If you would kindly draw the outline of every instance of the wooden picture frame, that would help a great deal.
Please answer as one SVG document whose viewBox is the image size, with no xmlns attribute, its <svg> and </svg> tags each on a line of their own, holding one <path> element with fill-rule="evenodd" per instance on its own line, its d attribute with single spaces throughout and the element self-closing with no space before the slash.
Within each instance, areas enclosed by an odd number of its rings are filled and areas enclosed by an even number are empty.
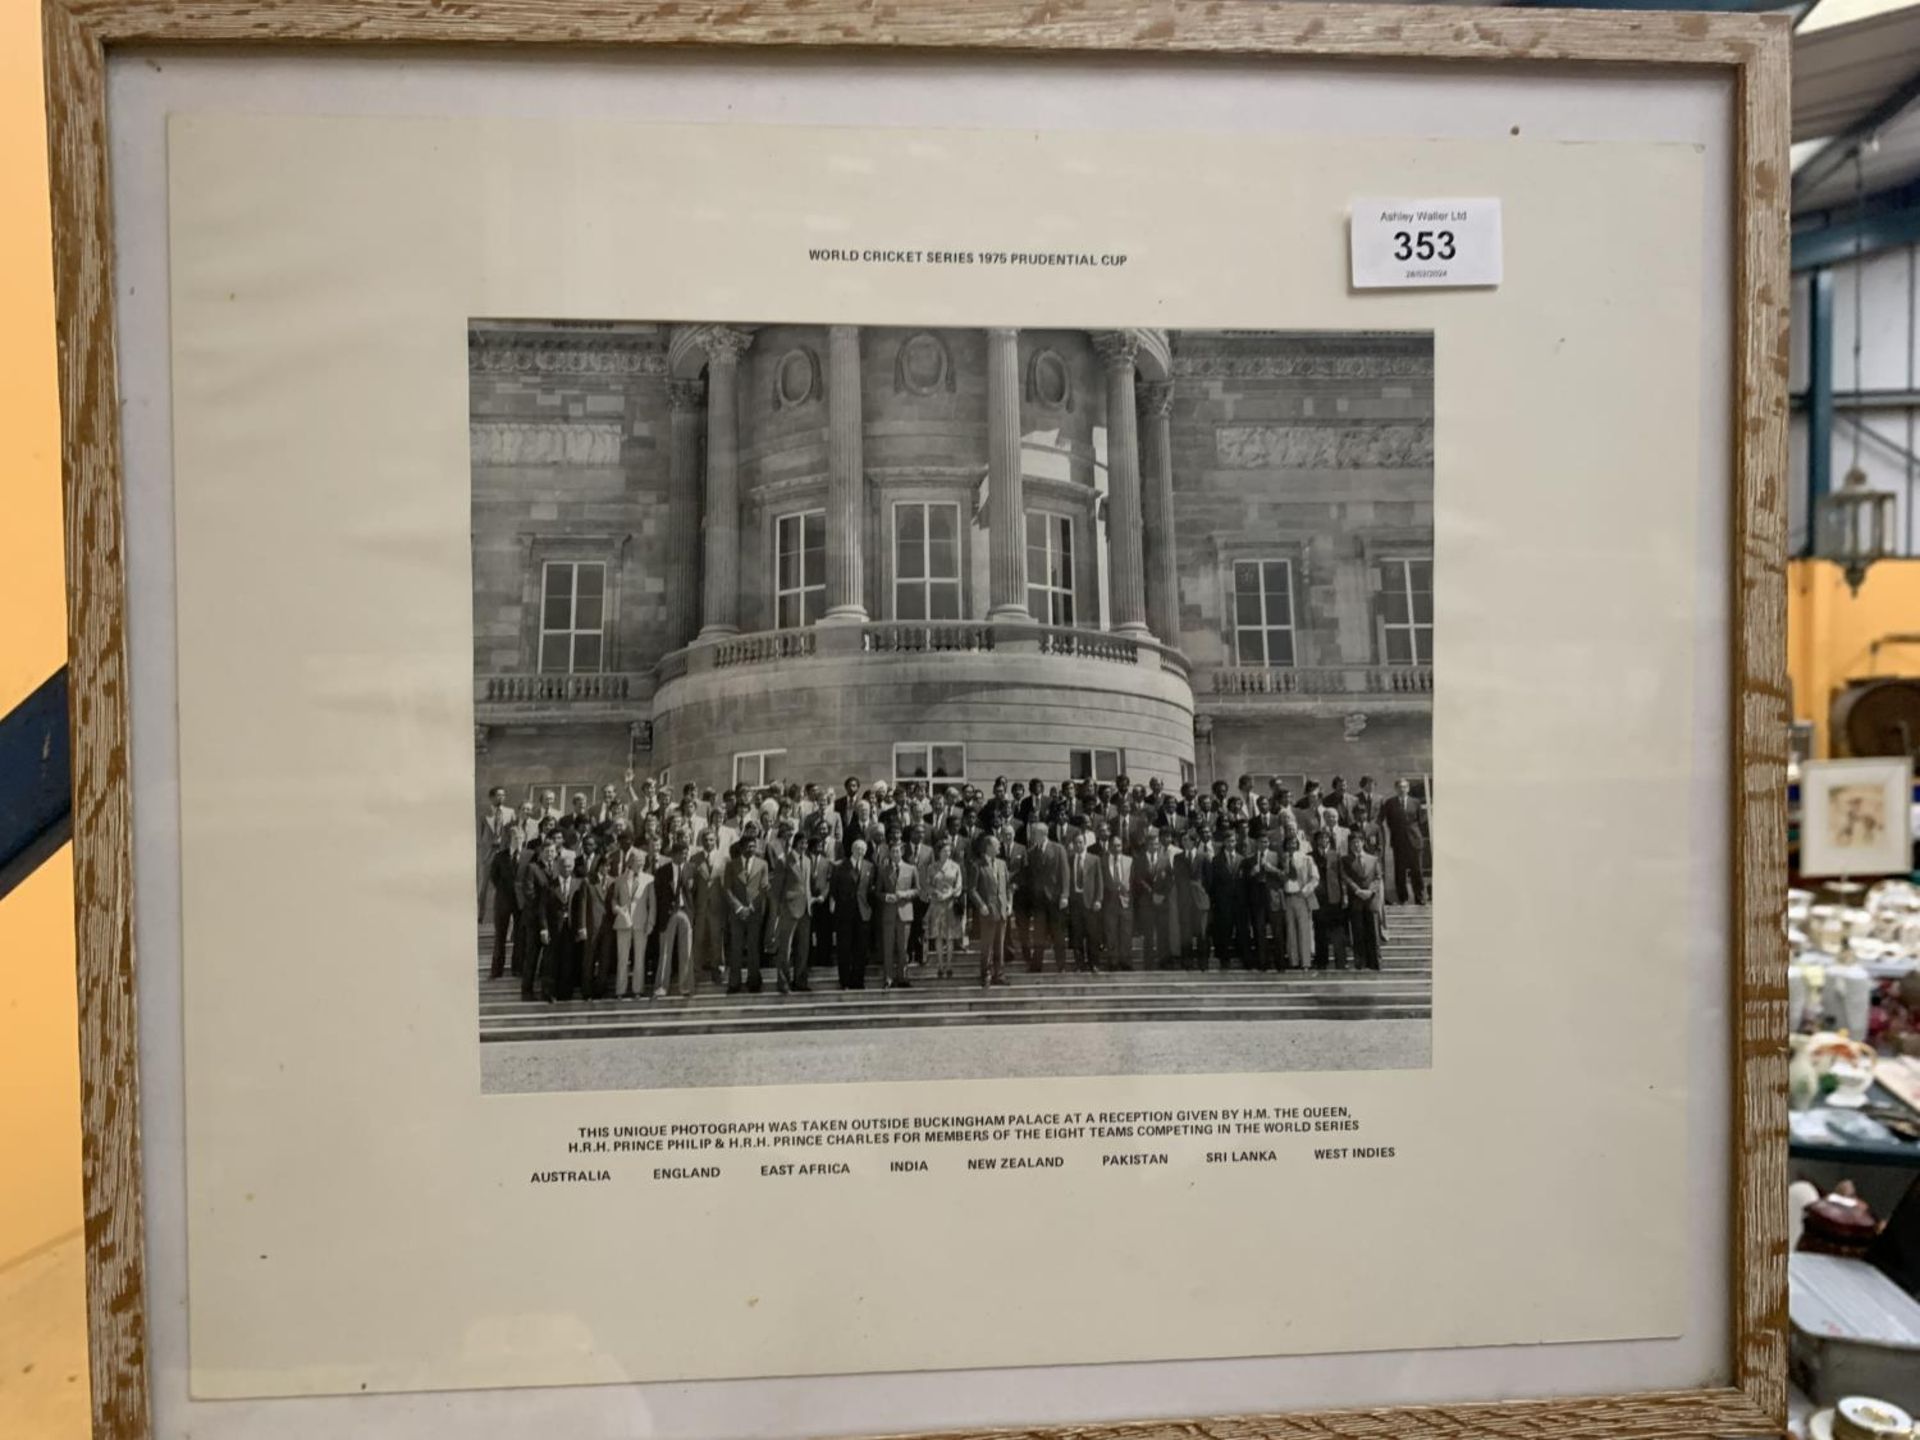
<svg viewBox="0 0 1920 1440">
<path fill-rule="evenodd" d="M 1732 1136 L 1732 1384 L 1724 1388 L 1479 1404 L 1224 1417 L 1078 1428 L 1111 1435 L 1494 1437 L 1755 1435 L 1782 1431 L 1786 1412 L 1786 1005 L 1784 955 L 1786 697 L 1784 551 L 1787 410 L 1787 27 L 1783 16 L 1675 14 L 1126 0 L 1056 8 L 997 0 L 963 6 L 916 0 L 885 6 L 830 0 L 761 7 L 486 0 L 450 8 L 429 0 L 47 0 L 44 8 L 65 486 L 75 795 L 73 807 L 84 1130 L 83 1150 L 94 1434 L 119 1440 L 150 1440 L 150 1421 L 134 940 L 127 629 L 107 144 L 107 58 L 129 46 L 842 47 L 892 51 L 1059 52 L 1612 67 L 1678 67 L 1730 77 L 1735 107 L 1733 530 L 1731 537 L 1731 898 Z"/>
</svg>

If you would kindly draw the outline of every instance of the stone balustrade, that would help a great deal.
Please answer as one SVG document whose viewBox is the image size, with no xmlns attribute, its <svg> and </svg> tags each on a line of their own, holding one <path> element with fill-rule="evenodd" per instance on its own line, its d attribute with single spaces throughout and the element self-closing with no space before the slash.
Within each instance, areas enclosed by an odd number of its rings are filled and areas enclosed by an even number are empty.
<svg viewBox="0 0 1920 1440">
<path fill-rule="evenodd" d="M 532 704 L 536 705 L 612 703 L 645 698 L 652 688 L 645 677 L 621 673 L 544 674 L 537 673 L 485 675 L 478 680 L 476 700 L 488 704 Z"/>
<path fill-rule="evenodd" d="M 1221 667 L 1212 671 L 1211 693 L 1226 696 L 1248 696 L 1431 695 L 1433 684 L 1432 666 L 1363 665 L 1359 666 L 1270 667 Z"/>
<path fill-rule="evenodd" d="M 825 658 L 851 654 L 898 655 L 1021 653 L 1140 666 L 1157 659 L 1158 667 L 1186 679 L 1190 666 L 1179 652 L 1155 642 L 1100 630 L 1040 625 L 1029 621 L 966 620 L 962 621 L 890 621 L 762 632 L 699 643 L 664 657 L 654 675 L 660 685 L 701 671 L 747 667 L 818 656 Z"/>
<path fill-rule="evenodd" d="M 715 645 L 712 664 L 717 669 L 811 656 L 816 650 L 816 631 L 811 628 L 763 632 L 725 639 Z"/>
<path fill-rule="evenodd" d="M 992 651 L 995 647 L 995 627 L 985 622 L 954 621 L 917 622 L 894 621 L 864 624 L 862 649 L 869 653 L 920 653 Z"/>
<path fill-rule="evenodd" d="M 1072 656 L 1129 664 L 1139 664 L 1141 644 L 1136 640 L 1109 632 L 1061 627 L 1035 627 L 1034 633 L 1038 640 L 1040 652 L 1044 654 Z"/>
</svg>

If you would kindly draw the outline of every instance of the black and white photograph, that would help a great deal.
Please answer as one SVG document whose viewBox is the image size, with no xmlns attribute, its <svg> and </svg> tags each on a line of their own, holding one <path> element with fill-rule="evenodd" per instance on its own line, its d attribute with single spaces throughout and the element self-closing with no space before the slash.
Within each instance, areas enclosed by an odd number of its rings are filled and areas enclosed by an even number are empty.
<svg viewBox="0 0 1920 1440">
<path fill-rule="evenodd" d="M 1431 332 L 983 328 L 483 319 L 469 324 L 478 1013 L 482 1089 L 495 1093 L 1049 1076 L 1410 1069 L 1430 1064 L 1433 971 L 1434 351 Z"/>
</svg>

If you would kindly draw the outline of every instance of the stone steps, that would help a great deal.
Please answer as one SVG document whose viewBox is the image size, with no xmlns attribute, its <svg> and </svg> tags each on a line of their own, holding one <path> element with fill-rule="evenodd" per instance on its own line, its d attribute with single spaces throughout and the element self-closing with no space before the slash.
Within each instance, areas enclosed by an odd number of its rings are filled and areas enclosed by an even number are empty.
<svg viewBox="0 0 1920 1440">
<path fill-rule="evenodd" d="M 1008 966 L 1009 987 L 979 987 L 977 951 L 957 954 L 955 979 L 934 979 L 923 967 L 909 971 L 912 988 L 886 990 L 872 971 L 865 990 L 841 991 L 831 967 L 814 966 L 808 991 L 781 996 L 766 969 L 761 992 L 729 996 L 707 976 L 695 997 L 548 1004 L 520 999 L 518 977 L 489 978 L 490 933 L 483 927 L 479 949 L 478 993 L 480 1038 L 483 1042 L 856 1031 L 924 1026 L 1202 1021 L 1430 1019 L 1432 989 L 1430 909 L 1390 906 L 1381 971 L 1121 970 L 1089 975 L 1077 972 L 1029 972 L 1019 960 Z"/>
<path fill-rule="evenodd" d="M 1016 973 L 1007 987 L 980 988 L 977 979 L 917 979 L 908 989 L 839 991 L 828 972 L 815 972 L 812 990 L 781 996 L 770 983 L 758 994 L 727 995 L 717 986 L 685 999 L 546 1003 L 523 1001 L 513 977 L 483 981 L 480 1020 L 482 1041 L 853 1030 L 928 1025 L 1393 1018 L 1422 1020 L 1431 1014 L 1431 977 L 1427 971 L 1383 972 L 1261 973 L 1248 977 L 1180 972 L 1092 976 Z"/>
</svg>

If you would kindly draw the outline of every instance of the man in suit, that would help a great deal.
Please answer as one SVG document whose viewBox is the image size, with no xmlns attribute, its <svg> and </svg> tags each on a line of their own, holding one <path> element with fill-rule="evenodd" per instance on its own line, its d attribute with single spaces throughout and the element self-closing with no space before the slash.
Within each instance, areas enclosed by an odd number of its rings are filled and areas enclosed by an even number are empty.
<svg viewBox="0 0 1920 1440">
<path fill-rule="evenodd" d="M 1305 782 L 1302 797 L 1291 810 L 1299 832 L 1310 842 L 1312 837 L 1320 829 L 1322 802 L 1320 786 L 1317 781 L 1310 779 Z"/>
<path fill-rule="evenodd" d="M 762 989 L 762 947 L 766 917 L 768 874 L 766 862 L 752 851 L 752 840 L 744 835 L 736 841 L 723 873 L 722 887 L 727 908 L 727 994 L 737 994 L 744 988 L 754 994 Z"/>
<path fill-rule="evenodd" d="M 1350 833 L 1347 854 L 1342 858 L 1340 866 L 1356 968 L 1377 970 L 1381 969 L 1380 910 L 1383 899 L 1384 877 L 1379 859 L 1367 852 L 1358 832 Z"/>
<path fill-rule="evenodd" d="M 834 866 L 828 839 L 818 828 L 806 834 L 805 843 L 810 865 L 810 924 L 812 933 L 808 961 L 809 966 L 831 966 L 835 964 L 834 934 L 831 901 L 831 879 Z"/>
<path fill-rule="evenodd" d="M 1242 838 L 1223 830 L 1215 847 L 1209 878 L 1211 913 L 1212 946 L 1221 972 L 1230 969 L 1239 947 L 1243 933 L 1241 871 L 1244 860 L 1241 850 Z"/>
<path fill-rule="evenodd" d="M 791 989 L 807 991 L 812 928 L 813 860 L 795 840 L 792 825 L 783 821 L 777 826 L 772 842 L 772 859 L 769 866 L 769 908 L 770 914 L 768 948 L 774 957 L 777 987 L 783 995 Z"/>
<path fill-rule="evenodd" d="M 1407 905 L 1410 888 L 1415 903 L 1424 905 L 1426 901 L 1422 860 L 1428 827 L 1424 806 L 1412 796 L 1409 781 L 1402 779 L 1395 782 L 1395 793 L 1382 804 L 1380 815 L 1387 836 L 1393 870 L 1396 904 Z"/>
<path fill-rule="evenodd" d="M 656 999 L 670 992 L 691 997 L 697 988 L 697 973 L 693 960 L 693 928 L 690 913 L 690 876 L 687 863 L 688 847 L 684 838 L 676 838 L 670 846 L 668 860 L 656 871 L 653 892 L 659 920 L 659 953 L 657 977 L 653 993 Z"/>
<path fill-rule="evenodd" d="M 915 967 L 924 964 L 926 922 L 929 906 L 927 894 L 929 868 L 933 862 L 933 848 L 928 842 L 925 824 L 917 820 L 907 827 L 903 856 L 907 863 L 915 869 L 917 881 L 908 947 L 909 962 Z"/>
<path fill-rule="evenodd" d="M 1001 857 L 999 842 L 991 833 L 982 837 L 979 857 L 973 866 L 971 899 L 978 920 L 981 948 L 980 985 L 984 988 L 993 985 L 1003 986 L 1008 983 L 1005 973 L 1007 931 L 1013 912 L 1012 887 L 1006 864 Z"/>
<path fill-rule="evenodd" d="M 852 819 L 855 803 L 860 799 L 861 781 L 858 776 L 848 776 L 845 781 L 842 793 L 834 798 L 833 808 L 844 824 Z"/>
<path fill-rule="evenodd" d="M 1169 930 L 1171 918 L 1173 886 L 1173 867 L 1158 828 L 1148 828 L 1142 848 L 1135 854 L 1132 886 L 1136 902 L 1135 927 L 1142 935 L 1142 965 L 1146 970 L 1169 966 Z"/>
<path fill-rule="evenodd" d="M 702 828 L 687 864 L 686 884 L 692 929 L 692 962 L 696 971 L 724 984 L 724 952 L 726 929 L 726 911 L 722 881 L 724 858 L 718 854 L 718 828 L 710 825 Z"/>
<path fill-rule="evenodd" d="M 590 812 L 593 823 L 597 825 L 614 825 L 620 804 L 618 791 L 614 783 L 607 783 L 603 787 L 599 801 Z M 652 781 L 647 781 L 649 793 L 644 804 L 635 793 L 632 785 L 633 771 L 627 771 L 627 790 L 631 800 L 631 813 L 641 814 L 652 813 L 655 807 L 652 803 Z"/>
<path fill-rule="evenodd" d="M 548 965 L 561 920 L 559 898 L 552 869 L 557 857 L 552 842 L 536 840 L 527 845 L 527 858 L 519 873 L 517 882 L 520 905 L 519 927 L 529 942 L 521 958 L 521 999 L 526 1001 L 534 1000 L 537 982 Z"/>
<path fill-rule="evenodd" d="M 1255 837 L 1250 832 L 1242 844 L 1240 870 L 1240 933 L 1238 944 L 1245 968 L 1261 971 L 1272 970 L 1275 961 L 1269 945 L 1271 918 L 1269 876 L 1267 872 L 1272 868 L 1264 837 Z"/>
<path fill-rule="evenodd" d="M 1069 948 L 1077 968 L 1090 973 L 1097 970 L 1096 958 L 1100 947 L 1099 930 L 1103 896 L 1103 869 L 1098 858 L 1089 853 L 1088 838 L 1084 831 L 1077 831 L 1073 837 L 1069 859 L 1069 889 L 1068 926 Z"/>
<path fill-rule="evenodd" d="M 500 979 L 505 972 L 510 931 L 515 932 L 519 906 L 517 890 L 518 864 L 511 826 L 502 831 L 488 864 L 487 892 L 492 899 L 493 939 L 490 978 Z M 527 944 L 524 930 L 513 934 L 515 974 Z"/>
<path fill-rule="evenodd" d="M 1313 913 L 1314 944 L 1313 965 L 1315 969 L 1347 969 L 1349 932 L 1345 887 L 1340 871 L 1342 852 L 1336 848 L 1332 836 L 1324 832 L 1313 841 L 1313 857 L 1317 873 L 1317 881 L 1314 892 L 1315 907 Z"/>
<path fill-rule="evenodd" d="M 872 915 L 871 867 L 867 860 L 868 846 L 864 838 L 850 840 L 846 855 L 834 868 L 829 884 L 835 931 L 834 949 L 841 989 L 864 989 L 869 929 Z"/>
<path fill-rule="evenodd" d="M 1292 968 L 1306 969 L 1312 962 L 1314 946 L 1313 916 L 1316 904 L 1315 894 L 1319 881 L 1318 871 L 1307 844 L 1299 836 L 1283 836 L 1281 867 L 1283 878 L 1282 919 Z"/>
<path fill-rule="evenodd" d="M 1134 862 L 1125 852 L 1122 835 L 1116 832 L 1109 835 L 1103 863 L 1101 912 L 1105 963 L 1108 970 L 1132 970 L 1133 917 L 1136 898 L 1133 891 Z"/>
<path fill-rule="evenodd" d="M 1001 775 L 994 778 L 991 796 L 978 809 L 978 824 L 980 829 L 988 833 L 996 832 L 1002 824 L 1013 817 L 1013 803 L 1009 796 L 1009 783 L 1006 776 Z"/>
<path fill-rule="evenodd" d="M 477 848 L 478 868 L 478 920 L 483 923 L 487 920 L 490 907 L 489 902 L 495 895 L 492 871 L 494 857 L 514 827 L 516 818 L 513 809 L 507 805 L 505 787 L 493 787 L 489 792 L 487 804 L 480 817 Z"/>
<path fill-rule="evenodd" d="M 1069 869 L 1067 852 L 1059 842 L 1050 838 L 1046 824 L 1036 821 L 1029 826 L 1026 859 L 1026 870 L 1029 901 L 1029 926 L 1026 951 L 1027 969 L 1038 973 L 1043 967 L 1045 951 L 1052 948 L 1058 969 L 1063 973 L 1067 967 L 1067 931 L 1069 920 Z"/>
<path fill-rule="evenodd" d="M 886 988 L 912 988 L 905 972 L 915 901 L 918 895 L 917 869 L 905 858 L 903 843 L 896 838 L 889 844 L 887 858 L 882 862 L 876 882 L 880 931 L 882 969 Z"/>
</svg>

